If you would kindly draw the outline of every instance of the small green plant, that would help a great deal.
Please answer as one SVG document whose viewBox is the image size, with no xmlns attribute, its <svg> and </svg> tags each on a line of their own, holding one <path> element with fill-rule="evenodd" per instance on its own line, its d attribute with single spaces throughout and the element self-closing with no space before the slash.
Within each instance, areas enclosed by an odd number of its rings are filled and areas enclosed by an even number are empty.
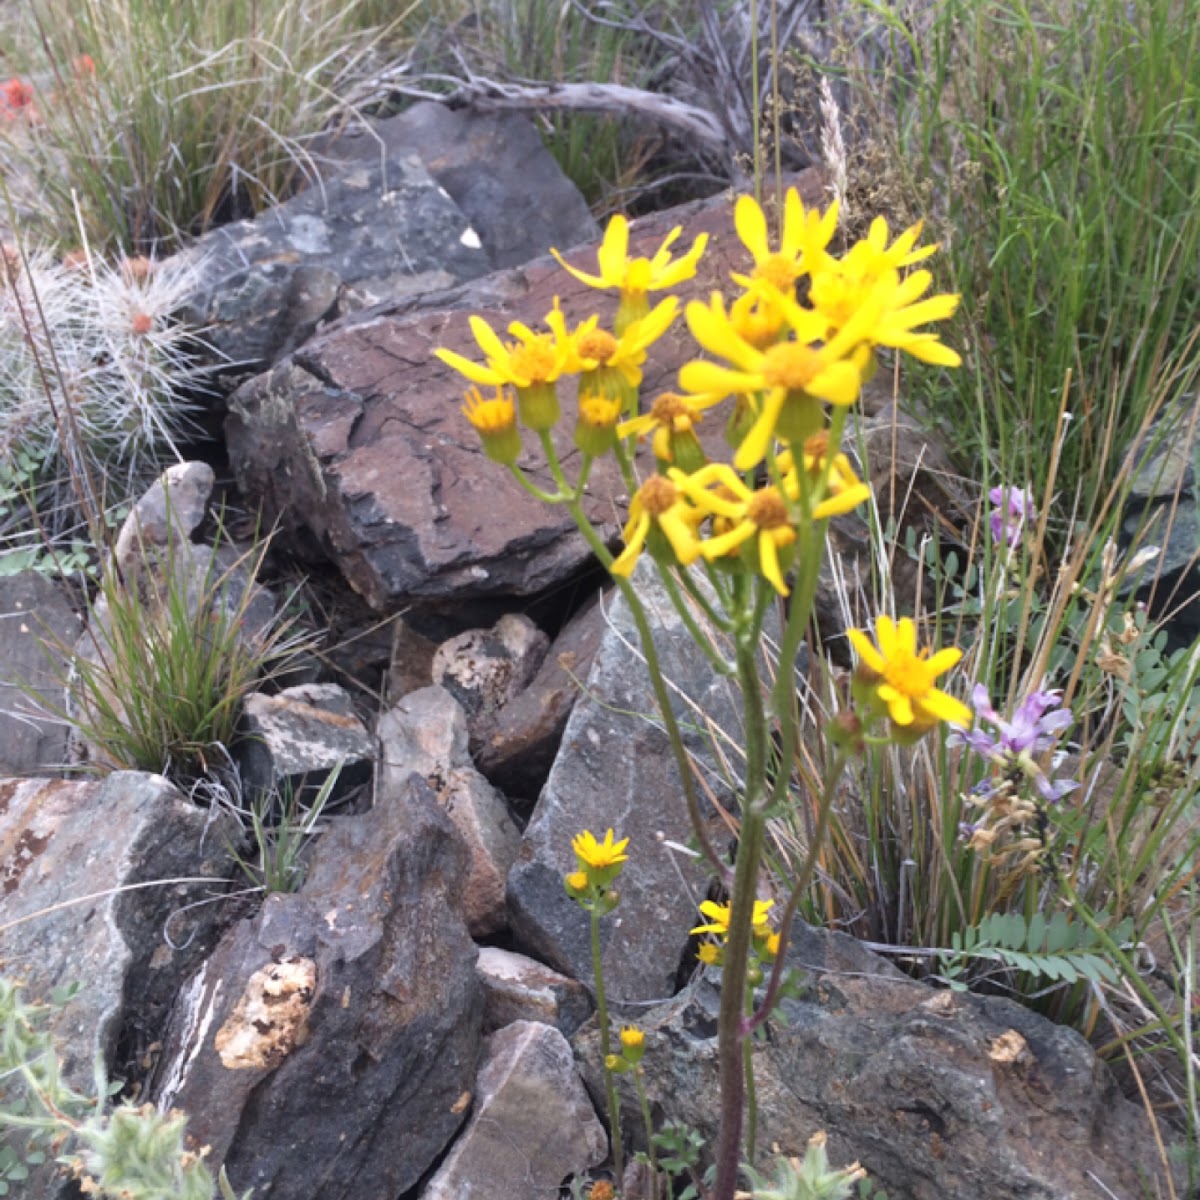
<svg viewBox="0 0 1200 1200">
<path fill-rule="evenodd" d="M 186 1148 L 184 1138 L 186 1119 L 181 1113 L 160 1114 L 150 1105 L 105 1107 L 114 1090 L 97 1067 L 95 1098 L 86 1097 L 67 1085 L 61 1078 L 57 1046 L 47 1027 L 51 1006 L 25 1001 L 20 986 L 0 976 L 0 1132 L 7 1135 L 0 1145 L 0 1196 L 11 1194 L 10 1184 L 22 1183 L 29 1178 L 29 1168 L 43 1165 L 52 1146 L 68 1149 L 58 1160 L 71 1168 L 87 1191 L 118 1200 L 213 1200 L 215 1186 L 222 1200 L 238 1200 L 222 1170 L 216 1183 L 200 1155 Z M 70 1002 L 66 995 L 55 1006 Z"/>
<path fill-rule="evenodd" d="M 142 548 L 138 570 L 123 573 L 112 560 L 101 573 L 98 596 L 91 607 L 86 640 L 74 655 L 71 673 L 65 680 L 70 701 L 59 713 L 89 750 L 91 770 L 127 769 L 160 772 L 186 786 L 228 762 L 227 748 L 236 740 L 242 698 L 286 664 L 305 643 L 289 622 L 264 617 L 256 603 L 264 597 L 256 582 L 267 548 L 265 540 L 230 558 L 219 548 L 198 547 L 174 531 L 161 549 Z M 55 652 L 70 657 L 75 648 L 58 645 Z"/>
<path fill-rule="evenodd" d="M 778 1161 L 774 1178 L 769 1180 L 754 1170 L 746 1171 L 752 1182 L 752 1195 L 755 1200 L 848 1200 L 865 1178 L 865 1171 L 856 1163 L 847 1168 L 833 1169 L 829 1163 L 826 1147 L 827 1137 L 823 1132 L 819 1132 L 810 1139 L 804 1159 L 786 1158 Z"/>
</svg>

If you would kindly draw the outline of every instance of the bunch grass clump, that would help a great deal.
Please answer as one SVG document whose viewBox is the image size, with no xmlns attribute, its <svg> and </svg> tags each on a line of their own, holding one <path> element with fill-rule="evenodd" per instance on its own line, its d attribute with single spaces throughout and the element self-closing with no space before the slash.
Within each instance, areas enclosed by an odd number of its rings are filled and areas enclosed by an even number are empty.
<svg viewBox="0 0 1200 1200">
<path fill-rule="evenodd" d="M 381 7 L 369 0 L 234 0 L 217 4 L 200 0 L 38 0 L 30 9 L 28 36 L 32 101 L 0 136 L 0 161 L 19 192 L 27 221 L 46 222 L 35 231 L 65 248 L 74 244 L 74 202 L 77 198 L 86 236 L 95 247 L 153 254 L 221 220 L 249 215 L 285 196 L 313 168 L 304 145 L 336 116 L 349 115 L 338 96 L 366 71 L 380 32 L 369 27 Z"/>
</svg>

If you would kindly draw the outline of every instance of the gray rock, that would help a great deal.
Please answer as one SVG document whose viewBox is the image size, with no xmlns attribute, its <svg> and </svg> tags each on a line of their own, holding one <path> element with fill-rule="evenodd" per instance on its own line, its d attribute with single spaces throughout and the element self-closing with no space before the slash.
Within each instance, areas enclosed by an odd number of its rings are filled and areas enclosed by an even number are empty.
<svg viewBox="0 0 1200 1200">
<path fill-rule="evenodd" d="M 402 790 L 413 773 L 434 789 L 436 803 L 447 813 L 465 843 L 470 860 L 460 890 L 464 915 L 473 937 L 484 937 L 498 932 L 506 926 L 505 881 L 519 848 L 520 836 L 499 793 L 471 766 L 467 749 L 466 718 L 459 704 L 444 688 L 430 687 L 410 694 L 380 719 L 378 726 L 381 750 L 381 770 L 376 803 L 385 804 Z"/>
<path fill-rule="evenodd" d="M 553 1026 L 570 1038 L 591 1014 L 592 1005 L 586 990 L 581 984 L 525 956 L 497 947 L 480 947 L 476 969 L 484 989 L 483 1029 L 486 1034 L 518 1021 L 535 1021 Z"/>
<path fill-rule="evenodd" d="M 539 669 L 530 683 L 493 712 L 480 714 L 473 723 L 473 755 L 478 769 L 507 794 L 511 803 L 528 813 L 546 780 L 572 710 L 588 674 L 605 626 L 602 612 L 598 604 L 591 601 L 570 620 L 552 644 Z"/>
<path fill-rule="evenodd" d="M 1143 1194 L 1143 1183 L 1161 1178 L 1161 1167 L 1143 1110 L 1123 1098 L 1111 1074 L 1081 1036 L 1007 1000 L 936 990 L 913 981 L 845 935 L 801 927 L 788 954 L 800 973 L 799 995 L 781 1001 L 781 1013 L 754 1047 L 760 1163 L 766 1163 L 769 1147 L 801 1158 L 809 1136 L 824 1129 L 834 1161 L 860 1160 L 878 1189 L 914 1200 L 976 1200 L 980 1197 L 1010 1197 L 1021 1200 L 1102 1200 Z M 650 1102 L 662 1120 L 683 1120 L 711 1146 L 716 1138 L 718 988 L 706 974 L 672 1001 L 647 1013 L 638 1023 L 646 1030 L 645 1084 Z M 592 1094 L 602 1085 L 598 1033 L 591 1024 L 575 1037 Z M 635 1095 L 627 1077 L 621 1077 L 623 1122 L 635 1136 L 640 1127 Z"/>
<path fill-rule="evenodd" d="M 599 237 L 599 230 L 580 192 L 564 175 L 530 121 L 519 114 L 480 113 L 468 108 L 453 110 L 433 101 L 420 101 L 393 118 L 352 125 L 317 152 L 336 161 L 369 161 L 416 153 L 438 184 L 446 190 L 478 235 L 494 268 L 516 267 L 555 248 L 564 250 Z"/>
<path fill-rule="evenodd" d="M 591 555 L 566 512 L 530 497 L 483 455 L 477 438 L 460 413 L 465 380 L 432 356 L 439 346 L 479 356 L 466 319 L 476 313 L 500 330 L 515 319 L 537 327 L 558 298 L 573 321 L 609 307 L 609 301 L 567 275 L 551 260 L 539 260 L 517 271 L 503 272 L 435 296 L 401 298 L 331 328 L 266 374 L 246 383 L 231 397 L 226 433 L 231 462 L 243 494 L 298 552 L 331 560 L 374 609 L 392 613 L 411 603 L 426 609 L 455 609 L 478 599 L 532 595 L 562 584 L 587 564 Z M 704 298 L 744 264 L 727 198 L 658 214 L 633 223 L 629 253 L 652 255 L 674 224 L 683 225 L 683 245 L 703 231 L 714 238 L 695 278 L 680 289 L 681 299 Z M 587 508 L 604 538 L 615 539 L 625 503 L 620 473 L 606 460 L 592 471 Z M 682 321 L 657 344 L 646 366 L 645 395 L 673 389 L 678 368 L 696 353 Z M 569 473 L 576 458 L 569 418 L 553 434 Z M 821 202 L 821 181 L 815 172 L 796 180 L 807 203 Z M 552 487 L 539 455 L 528 457 L 534 482 Z M 595 251 L 591 248 L 571 256 L 579 266 L 595 270 Z M 563 409 L 569 413 L 574 398 L 564 388 Z M 703 427 L 720 437 L 719 420 Z"/>
<path fill-rule="evenodd" d="M 300 343 L 322 319 L 337 316 L 343 304 L 362 306 L 414 291 L 430 291 L 484 274 L 491 268 L 478 236 L 444 190 L 433 180 L 415 155 L 407 154 L 381 161 L 378 157 L 350 165 L 334 177 L 249 220 L 226 225 L 202 236 L 185 254 L 198 266 L 199 282 L 183 313 L 186 320 L 205 330 L 205 339 L 222 357 L 237 366 L 260 369 Z M 352 302 L 342 295 L 351 286 L 357 294 Z"/>
<path fill-rule="evenodd" d="M 197 966 L 219 935 L 225 909 L 213 901 L 237 870 L 230 849 L 242 837 L 236 820 L 191 806 L 164 778 L 122 771 L 96 783 L 37 779 L 0 781 L 0 895 L 4 896 L 0 956 L 5 974 L 23 979 L 28 999 L 48 999 L 54 990 L 82 983 L 82 989 L 54 1018 L 51 1028 L 58 1039 L 66 1082 L 91 1095 L 94 1065 L 99 1059 L 112 1074 L 127 1076 L 127 1061 L 115 1061 L 119 1043 L 132 1059 L 142 1055 L 156 1038 L 179 985 Z M 51 1196 L 57 1186 L 48 1170 L 31 1179 L 29 1195 Z M 166 881 L 160 886 L 140 886 L 156 880 Z"/>
<path fill-rule="evenodd" d="M 483 1200 L 494 1196 L 519 1197 L 552 1194 L 571 1176 L 581 1174 L 606 1158 L 608 1140 L 577 1075 L 570 1045 L 559 1031 L 545 1024 L 518 1021 L 488 1037 L 477 1081 L 471 1119 L 445 1160 L 421 1194 L 422 1200 Z"/>
<path fill-rule="evenodd" d="M 415 1185 L 463 1122 L 479 1058 L 481 992 L 458 898 L 465 859 L 459 840 L 420 781 L 410 780 L 402 795 L 362 816 L 342 819 L 321 840 L 301 893 L 270 896 L 259 916 L 235 928 L 181 994 L 174 1013 L 154 1093 L 161 1108 L 179 1106 L 189 1113 L 189 1130 L 199 1143 L 211 1145 L 214 1165 L 225 1164 L 234 1187 L 283 1200 L 346 1200 L 350 1197 L 397 1197 Z"/>
<path fill-rule="evenodd" d="M 61 585 L 37 572 L 31 571 L 0 579 L 0 776 L 43 775 L 54 774 L 66 759 L 67 728 L 53 713 L 62 710 L 64 702 L 63 681 L 67 678 L 70 650 L 80 634 L 80 623 Z"/>
<path fill-rule="evenodd" d="M 468 630 L 443 643 L 435 653 L 431 668 L 434 682 L 451 693 L 466 712 L 473 743 L 477 742 L 475 728 L 531 682 L 546 656 L 550 640 L 529 618 L 521 614 L 506 614 L 490 629 Z"/>
<path fill-rule="evenodd" d="M 242 734 L 235 753 L 242 770 L 243 783 L 250 793 L 288 795 L 297 799 L 314 796 L 335 768 L 339 771 L 326 802 L 331 805 L 371 779 L 376 753 L 376 744 L 353 711 L 350 696 L 335 684 L 307 684 L 285 689 L 276 695 L 252 693 L 243 700 Z"/>
<path fill-rule="evenodd" d="M 389 704 L 395 704 L 410 693 L 433 684 L 432 665 L 438 644 L 417 630 L 399 614 L 394 620 L 390 655 L 386 681 L 386 697 Z"/>
<path fill-rule="evenodd" d="M 690 929 L 698 921 L 697 905 L 706 895 L 710 874 L 704 862 L 672 847 L 687 844 L 693 833 L 669 742 L 655 718 L 655 701 L 645 667 L 635 651 L 639 639 L 630 613 L 622 599 L 616 597 L 582 697 L 573 710 L 551 773 L 527 828 L 518 861 L 509 877 L 510 923 L 519 949 L 590 985 L 592 980 L 589 917 L 564 893 L 563 875 L 575 869 L 571 840 L 585 828 L 600 837 L 609 826 L 631 841 L 619 885 L 620 907 L 602 921 L 603 960 L 608 997 L 616 1003 L 660 999 L 672 995 Z M 740 701 L 730 680 L 716 677 L 663 590 L 651 561 L 639 562 L 634 581 L 648 613 L 663 671 L 675 688 L 676 716 L 687 731 L 684 736 L 716 795 L 731 803 L 729 792 L 713 762 L 701 723 L 736 734 Z M 728 836 L 710 811 L 709 831 L 716 845 L 726 845 Z"/>
<path fill-rule="evenodd" d="M 149 552 L 164 552 L 188 544 L 206 516 L 215 481 L 214 471 L 207 463 L 186 461 L 168 468 L 140 497 L 124 521 L 115 545 L 115 562 L 122 571 L 138 570 Z"/>
</svg>

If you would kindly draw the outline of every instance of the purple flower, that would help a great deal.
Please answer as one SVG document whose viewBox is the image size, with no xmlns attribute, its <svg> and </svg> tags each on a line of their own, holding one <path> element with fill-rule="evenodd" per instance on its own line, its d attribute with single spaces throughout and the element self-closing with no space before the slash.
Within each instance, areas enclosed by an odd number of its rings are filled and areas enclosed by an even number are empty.
<svg viewBox="0 0 1200 1200">
<path fill-rule="evenodd" d="M 990 515 L 990 527 L 993 540 L 997 545 L 1003 543 L 1012 548 L 1017 547 L 1021 541 L 1026 523 L 1036 518 L 1036 511 L 1032 494 L 1026 489 L 1011 487 L 996 487 L 989 492 L 989 500 L 995 506 Z"/>
<path fill-rule="evenodd" d="M 1007 721 L 992 707 L 985 685 L 977 684 L 973 691 L 972 700 L 977 719 L 994 727 L 996 733 L 988 733 L 978 728 L 971 730 L 955 728 L 950 733 L 951 744 L 963 744 L 993 761 L 999 769 L 996 778 L 984 780 L 976 792 L 991 794 L 1005 781 L 1015 777 L 1028 779 L 1048 802 L 1056 802 L 1080 785 L 1073 781 L 1051 781 L 1034 760 L 1050 749 L 1074 720 L 1070 710 L 1061 707 L 1061 694 L 1053 691 L 1032 691 Z"/>
</svg>

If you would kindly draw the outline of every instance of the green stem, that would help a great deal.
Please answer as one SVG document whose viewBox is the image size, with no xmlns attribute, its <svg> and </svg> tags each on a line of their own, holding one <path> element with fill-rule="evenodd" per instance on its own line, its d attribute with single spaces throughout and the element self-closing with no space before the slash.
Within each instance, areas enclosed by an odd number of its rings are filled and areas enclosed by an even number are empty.
<svg viewBox="0 0 1200 1200">
<path fill-rule="evenodd" d="M 721 656 L 696 621 L 688 604 L 681 593 L 673 572 L 663 569 L 660 574 L 663 585 L 694 643 L 705 656 L 717 675 L 727 676 L 733 674 L 736 669 Z M 703 606 L 707 618 L 715 623 L 716 628 L 728 633 L 728 622 L 723 621 L 708 604 Z M 688 595 L 695 598 L 695 591 L 688 587 Z"/>
<path fill-rule="evenodd" d="M 632 585 L 623 576 L 613 576 L 633 616 L 655 697 L 672 750 L 680 777 L 690 821 L 700 849 L 723 883 L 729 882 L 729 869 L 716 850 L 707 833 L 695 787 L 690 760 L 675 716 L 650 627 L 641 601 Z M 567 500 L 568 509 L 592 551 L 604 566 L 610 570 L 614 560 L 607 547 L 586 516 L 578 498 Z"/>
<path fill-rule="evenodd" d="M 591 947 L 598 1021 L 599 1025 L 607 1105 L 609 1111 L 614 1169 L 618 1188 L 623 1187 L 624 1163 L 620 1121 L 620 1112 L 613 1073 L 607 1065 L 612 1052 L 606 995 L 604 986 L 600 938 L 600 917 L 594 906 L 591 910 Z"/>
<path fill-rule="evenodd" d="M 757 1103 L 753 1061 L 753 1035 L 747 1034 L 742 1041 L 745 1086 L 746 1092 L 746 1161 L 753 1165 L 756 1158 L 757 1126 Z M 748 1020 L 753 1016 L 754 1004 L 754 984 L 748 981 L 744 1005 L 744 1017 Z"/>
<path fill-rule="evenodd" d="M 634 1080 L 647 1138 L 647 1153 L 651 1174 L 651 1200 L 659 1200 L 659 1170 L 654 1138 L 654 1125 L 644 1085 L 643 1069 L 640 1065 L 634 1068 Z"/>
<path fill-rule="evenodd" d="M 509 469 L 511 474 L 525 491 L 540 501 L 549 504 L 561 504 L 565 498 L 561 493 L 550 493 L 542 490 L 532 483 L 526 476 L 523 470 L 515 464 L 510 464 Z"/>
<path fill-rule="evenodd" d="M 737 1188 L 743 1116 L 746 1097 L 746 1061 L 743 1050 L 743 1011 L 748 983 L 748 970 L 753 941 L 753 919 L 759 869 L 765 843 L 767 800 L 765 785 L 767 731 L 760 690 L 754 639 L 740 633 L 736 641 L 737 664 L 746 722 L 746 761 L 740 832 L 734 872 L 728 933 L 725 940 L 718 1028 L 718 1064 L 721 1113 L 716 1154 L 716 1173 L 713 1200 L 733 1200 Z"/>
</svg>

